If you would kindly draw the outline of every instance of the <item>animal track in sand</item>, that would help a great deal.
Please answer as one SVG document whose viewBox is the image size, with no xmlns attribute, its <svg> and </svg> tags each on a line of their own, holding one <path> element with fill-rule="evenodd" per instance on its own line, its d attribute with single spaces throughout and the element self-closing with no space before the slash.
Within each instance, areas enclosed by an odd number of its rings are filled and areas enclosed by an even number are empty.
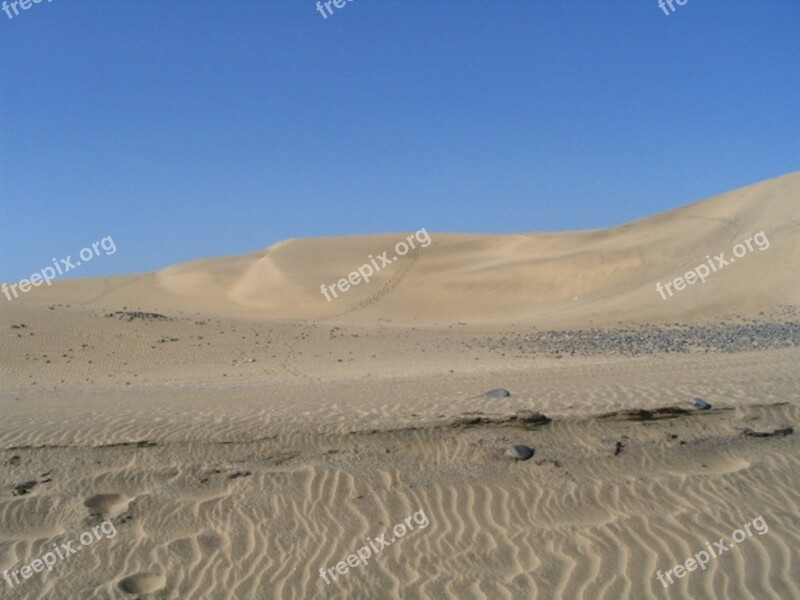
<svg viewBox="0 0 800 600">
<path fill-rule="evenodd" d="M 131 500 L 123 495 L 114 493 L 108 494 L 99 494 L 89 497 L 84 501 L 84 505 L 89 509 L 92 516 L 98 516 L 103 519 L 112 518 L 127 510 Z"/>
<path fill-rule="evenodd" d="M 118 585 L 121 590 L 129 594 L 150 594 L 162 590 L 166 584 L 166 578 L 162 575 L 140 573 L 129 576 L 119 581 Z"/>
</svg>

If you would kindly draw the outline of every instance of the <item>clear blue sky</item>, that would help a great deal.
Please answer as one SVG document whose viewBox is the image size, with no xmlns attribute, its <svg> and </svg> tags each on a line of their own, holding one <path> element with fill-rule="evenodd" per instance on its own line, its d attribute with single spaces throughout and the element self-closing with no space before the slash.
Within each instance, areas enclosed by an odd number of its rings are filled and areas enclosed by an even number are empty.
<svg viewBox="0 0 800 600">
<path fill-rule="evenodd" d="M 185 260 L 256 251 L 284 238 L 419 230 L 497 233 L 595 228 L 623 223 L 800 168 L 800 3 L 796 0 L 691 0 L 667 17 L 653 0 L 353 0 L 324 20 L 311 0 L 44 0 L 11 19 L 0 13 L 0 281 L 14 281 L 111 234 L 118 253 L 99 257 L 69 274 L 79 277 L 147 271 Z"/>
</svg>

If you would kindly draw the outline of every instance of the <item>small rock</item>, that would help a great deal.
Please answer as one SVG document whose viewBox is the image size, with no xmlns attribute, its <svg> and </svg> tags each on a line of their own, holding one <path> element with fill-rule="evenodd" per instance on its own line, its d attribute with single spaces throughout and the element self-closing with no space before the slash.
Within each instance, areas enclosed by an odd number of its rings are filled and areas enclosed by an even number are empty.
<svg viewBox="0 0 800 600">
<path fill-rule="evenodd" d="M 771 432 L 758 432 L 748 428 L 743 431 L 743 435 L 750 437 L 764 437 L 783 436 L 787 436 L 793 433 L 794 429 L 790 426 L 784 428 L 776 429 Z"/>
<path fill-rule="evenodd" d="M 518 461 L 524 461 L 530 459 L 534 454 L 534 449 L 528 446 L 524 445 L 514 445 L 506 451 L 505 455 Z"/>
<path fill-rule="evenodd" d="M 486 399 L 490 399 L 503 398 L 509 397 L 511 395 L 509 391 L 501 388 L 498 388 L 487 391 L 484 395 Z"/>
<path fill-rule="evenodd" d="M 37 481 L 27 481 L 22 483 L 15 486 L 12 492 L 12 496 L 18 496 L 27 495 L 37 485 Z"/>
<path fill-rule="evenodd" d="M 517 420 L 530 424 L 539 425 L 546 425 L 552 422 L 552 419 L 540 412 L 528 410 L 522 410 L 517 412 L 516 416 Z"/>
<path fill-rule="evenodd" d="M 712 405 L 700 398 L 694 398 L 691 402 L 694 406 L 700 410 L 708 410 L 712 408 Z"/>
</svg>

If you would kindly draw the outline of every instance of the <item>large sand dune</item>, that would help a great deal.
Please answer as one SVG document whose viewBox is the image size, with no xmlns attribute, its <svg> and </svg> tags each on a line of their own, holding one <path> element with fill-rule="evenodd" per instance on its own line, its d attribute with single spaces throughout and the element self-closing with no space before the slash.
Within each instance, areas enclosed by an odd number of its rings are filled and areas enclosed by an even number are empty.
<svg viewBox="0 0 800 600">
<path fill-rule="evenodd" d="M 620 227 L 589 232 L 503 235 L 430 234 L 432 241 L 328 303 L 319 286 L 333 283 L 410 234 L 288 240 L 254 254 L 189 262 L 143 275 L 54 282 L 1 305 L 0 338 L 3 348 L 0 399 L 0 572 L 29 563 L 52 547 L 109 518 L 118 531 L 12 588 L 0 578 L 0 598 L 445 598 L 636 599 L 645 598 L 800 599 L 800 389 L 796 372 L 800 357 L 800 174 L 791 174 Z M 770 243 L 664 301 L 655 288 L 763 230 Z M 429 521 L 329 585 L 319 574 L 420 509 Z M 665 589 L 656 574 L 668 570 L 761 515 L 768 527 Z M 515 443 L 535 448 L 533 459 L 515 462 L 504 454 Z M 507 387 L 511 397 L 486 399 L 484 390 Z M 705 412 L 689 405 L 698 396 L 714 406 Z M 553 422 L 535 422 L 526 411 L 543 411 Z"/>
<path fill-rule="evenodd" d="M 368 284 L 361 282 L 328 303 L 319 288 L 334 283 L 385 251 L 393 258 L 395 245 L 409 234 L 400 233 L 344 238 L 295 239 L 281 242 L 264 251 L 248 255 L 196 261 L 171 266 L 152 275 L 56 285 L 52 290 L 37 290 L 38 300 L 69 299 L 82 305 L 115 306 L 121 302 L 238 315 L 309 319 L 338 318 L 352 322 L 375 322 L 378 318 L 401 323 L 522 322 L 574 326 L 622 321 L 663 322 L 689 318 L 715 318 L 735 312 L 758 312 L 795 302 L 800 298 L 800 278 L 786 275 L 800 255 L 800 172 L 718 196 L 647 219 L 610 229 L 568 233 L 497 235 L 461 235 L 431 232 L 432 245 L 414 250 L 378 272 Z M 755 247 L 741 259 L 666 301 L 656 292 L 656 283 L 670 281 L 724 251 L 730 259 L 733 246 L 762 231 L 770 244 L 766 251 Z"/>
</svg>

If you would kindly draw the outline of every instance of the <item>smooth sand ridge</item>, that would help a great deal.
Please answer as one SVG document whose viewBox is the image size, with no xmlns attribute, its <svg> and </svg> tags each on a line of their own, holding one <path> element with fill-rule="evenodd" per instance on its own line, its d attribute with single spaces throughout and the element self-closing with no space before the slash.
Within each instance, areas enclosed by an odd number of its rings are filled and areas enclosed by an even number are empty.
<svg viewBox="0 0 800 600">
<path fill-rule="evenodd" d="M 330 284 L 367 262 L 367 257 L 388 250 L 390 258 L 403 233 L 355 238 L 295 240 L 273 247 L 245 268 L 234 286 L 228 288 L 228 297 L 235 302 L 262 308 L 280 316 L 314 318 L 343 314 L 351 319 L 424 320 L 442 322 L 461 320 L 470 322 L 528 320 L 586 322 L 587 318 L 622 320 L 634 313 L 643 321 L 668 320 L 690 308 L 697 317 L 715 317 L 726 310 L 753 311 L 766 309 L 800 299 L 800 278 L 786 278 L 785 265 L 800 254 L 800 172 L 624 226 L 603 230 L 559 234 L 477 235 L 431 234 L 433 243 L 380 272 L 372 282 L 355 286 L 330 303 L 323 300 L 319 284 Z M 655 288 L 657 281 L 669 281 L 724 250 L 729 257 L 733 245 L 763 230 L 771 245 L 766 252 L 757 250 L 715 274 L 714 289 L 699 284 L 681 293 L 681 303 L 662 300 Z M 159 273 L 160 283 L 172 290 L 200 291 L 189 283 L 189 272 L 205 282 L 208 270 L 202 262 L 170 268 Z"/>
<path fill-rule="evenodd" d="M 109 306 L 138 301 L 138 305 L 214 312 L 236 316 L 319 319 L 336 318 L 350 322 L 388 320 L 396 323 L 501 322 L 529 322 L 573 327 L 621 322 L 667 322 L 682 318 L 717 318 L 729 312 L 754 313 L 797 301 L 800 296 L 800 279 L 786 268 L 800 256 L 800 173 L 793 173 L 629 224 L 602 230 L 568 233 L 493 235 L 467 235 L 430 232 L 433 244 L 413 251 L 376 273 L 370 282 L 357 284 L 328 303 L 319 286 L 333 284 L 386 250 L 391 259 L 396 243 L 409 235 L 402 233 L 339 238 L 288 239 L 258 253 L 177 264 L 151 275 L 55 283 L 50 290 L 39 289 L 33 302 L 68 301 L 83 305 Z M 705 285 L 698 283 L 663 301 L 656 290 L 656 282 L 668 282 L 722 252 L 730 259 L 734 245 L 763 230 L 769 242 L 768 250 L 755 249 L 709 277 Z"/>
</svg>

